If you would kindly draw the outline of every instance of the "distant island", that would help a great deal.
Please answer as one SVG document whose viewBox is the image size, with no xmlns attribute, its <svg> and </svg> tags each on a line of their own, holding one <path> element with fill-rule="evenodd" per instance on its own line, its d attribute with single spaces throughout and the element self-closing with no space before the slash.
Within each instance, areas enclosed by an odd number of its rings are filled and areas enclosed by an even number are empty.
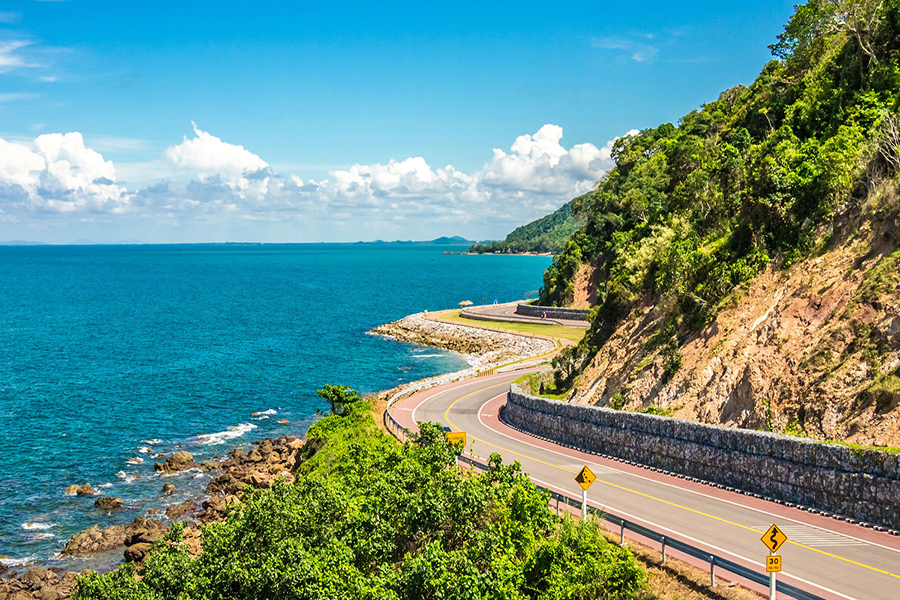
<svg viewBox="0 0 900 600">
<path fill-rule="evenodd" d="M 415 244 L 424 245 L 428 244 L 447 245 L 467 245 L 476 244 L 480 242 L 469 240 L 460 236 L 443 236 L 432 240 L 418 241 L 407 240 L 403 241 L 399 240 L 391 241 L 378 240 L 367 242 L 361 241 L 355 243 L 357 244 Z"/>
</svg>

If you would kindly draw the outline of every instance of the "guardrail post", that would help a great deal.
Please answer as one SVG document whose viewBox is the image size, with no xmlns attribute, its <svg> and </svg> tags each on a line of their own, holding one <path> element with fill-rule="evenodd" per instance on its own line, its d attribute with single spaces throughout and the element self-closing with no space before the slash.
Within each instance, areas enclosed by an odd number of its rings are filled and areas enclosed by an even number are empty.
<svg viewBox="0 0 900 600">
<path fill-rule="evenodd" d="M 624 519 L 621 524 L 620 531 L 620 545 L 624 545 L 625 537 L 625 524 Z"/>
<path fill-rule="evenodd" d="M 716 587 L 715 572 L 715 556 L 711 555 L 709 557 L 710 569 L 711 583 L 711 587 Z"/>
<path fill-rule="evenodd" d="M 664 535 L 661 540 L 662 548 L 662 563 L 665 565 L 667 562 L 666 543 L 666 539 Z"/>
</svg>

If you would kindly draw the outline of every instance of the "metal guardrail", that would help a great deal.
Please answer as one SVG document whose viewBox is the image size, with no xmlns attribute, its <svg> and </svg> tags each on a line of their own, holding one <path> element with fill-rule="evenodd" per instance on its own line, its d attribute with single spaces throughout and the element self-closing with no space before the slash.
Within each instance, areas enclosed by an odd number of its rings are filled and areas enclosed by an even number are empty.
<svg viewBox="0 0 900 600">
<path fill-rule="evenodd" d="M 608 512 L 589 507 L 588 511 L 602 519 L 620 527 L 620 544 L 624 542 L 625 531 L 629 531 L 648 539 L 660 543 L 664 564 L 667 559 L 667 549 L 672 549 L 710 564 L 711 585 L 715 588 L 715 574 L 717 568 L 752 582 L 768 587 L 769 583 L 769 573 L 761 573 L 720 556 L 713 554 L 670 536 L 664 535 L 639 524 Z M 777 591 L 787 597 L 799 600 L 826 600 L 823 598 L 779 579 L 776 583 Z M 539 489 L 549 492 L 551 500 L 557 500 L 557 513 L 560 501 L 580 511 L 581 507 L 581 499 L 568 496 L 538 485 Z M 463 463 L 486 470 L 488 465 L 465 455 L 461 455 L 457 458 Z"/>
<path fill-rule="evenodd" d="M 620 527 L 620 542 L 624 544 L 624 534 L 626 530 L 661 544 L 663 559 L 665 564 L 667 547 L 692 557 L 709 563 L 711 584 L 715 588 L 715 579 L 716 567 L 749 581 L 768 587 L 770 576 L 766 573 L 761 573 L 727 559 L 711 553 L 608 512 L 589 507 L 589 512 Z M 469 376 L 474 371 L 470 369 L 432 380 L 425 381 L 400 391 L 389 399 L 384 414 L 384 424 L 399 440 L 404 442 L 409 439 L 411 432 L 400 424 L 393 416 L 390 409 L 397 400 L 420 391 Z M 779 579 L 776 583 L 777 592 L 796 600 L 826 600 L 820 596 L 813 594 Z M 557 513 L 560 501 L 579 510 L 581 506 L 581 499 L 568 496 L 554 491 L 544 486 L 538 487 L 549 492 L 551 500 L 557 500 Z M 489 465 L 467 456 L 460 455 L 457 460 L 477 468 L 487 470 Z"/>
</svg>

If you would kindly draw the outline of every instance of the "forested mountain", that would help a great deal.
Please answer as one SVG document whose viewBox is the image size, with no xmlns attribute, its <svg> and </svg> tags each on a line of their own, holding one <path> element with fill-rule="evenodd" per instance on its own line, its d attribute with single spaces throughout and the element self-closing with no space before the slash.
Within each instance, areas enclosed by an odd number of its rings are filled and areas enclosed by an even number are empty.
<svg viewBox="0 0 900 600">
<path fill-rule="evenodd" d="M 799 7 L 771 49 L 774 56 L 750 87 L 737 86 L 682 118 L 677 126 L 667 123 L 617 141 L 612 152 L 617 165 L 594 191 L 573 201 L 574 215 L 583 223 L 545 274 L 541 304 L 571 305 L 578 285 L 587 280 L 595 291 L 592 326 L 582 343 L 557 362 L 557 380 L 573 389 L 574 400 L 621 406 L 665 405 L 687 418 L 874 442 L 900 443 L 900 418 L 893 414 L 900 399 L 900 308 L 898 304 L 898 173 L 900 158 L 900 0 L 813 0 Z"/>
<path fill-rule="evenodd" d="M 574 201 L 570 201 L 551 214 L 515 229 L 502 241 L 490 242 L 486 244 L 477 244 L 470 247 L 468 252 L 479 253 L 522 253 L 526 252 L 543 253 L 559 253 L 565 246 L 567 239 L 579 228 L 580 224 L 573 215 L 572 205 Z"/>
</svg>

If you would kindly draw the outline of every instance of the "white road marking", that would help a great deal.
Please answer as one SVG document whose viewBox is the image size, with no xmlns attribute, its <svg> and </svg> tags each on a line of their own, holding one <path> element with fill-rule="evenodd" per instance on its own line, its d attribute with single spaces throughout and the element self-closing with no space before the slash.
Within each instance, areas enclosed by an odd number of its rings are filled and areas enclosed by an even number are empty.
<svg viewBox="0 0 900 600">
<path fill-rule="evenodd" d="M 900 549 L 890 547 L 874 542 L 835 532 L 816 525 L 808 524 L 793 518 L 775 514 L 765 510 L 743 504 L 727 499 L 709 495 L 699 491 L 679 486 L 647 477 L 639 474 L 631 473 L 610 467 L 605 467 L 621 474 L 628 475 L 661 485 L 687 492 L 709 499 L 725 503 L 762 514 L 773 518 L 792 522 L 803 527 L 844 537 L 860 544 L 873 546 L 899 553 Z M 485 428 L 511 440 L 548 452 L 569 458 L 574 458 L 569 455 L 550 449 L 542 447 L 524 440 L 520 440 L 487 425 L 482 419 L 479 411 L 479 421 Z M 485 402 L 482 407 L 498 398 L 506 394 L 501 394 Z M 604 468 L 599 465 L 595 465 L 599 468 Z M 747 526 L 753 528 L 752 524 Z M 589 463 L 593 465 L 597 463 Z"/>
</svg>

